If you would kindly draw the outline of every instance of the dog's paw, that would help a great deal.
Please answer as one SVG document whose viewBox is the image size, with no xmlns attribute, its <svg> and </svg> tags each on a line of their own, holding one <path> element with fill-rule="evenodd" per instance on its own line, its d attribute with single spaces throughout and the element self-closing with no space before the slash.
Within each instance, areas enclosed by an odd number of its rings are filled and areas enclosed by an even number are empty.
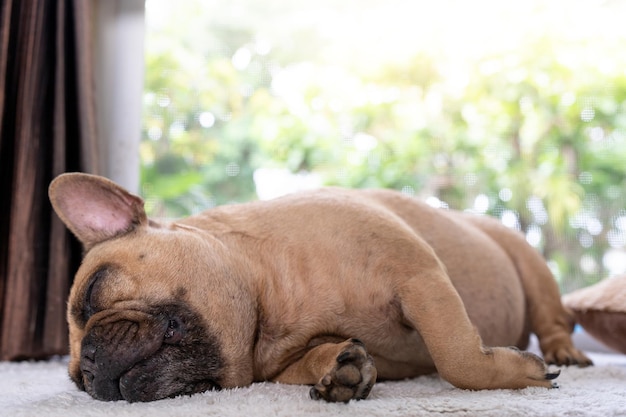
<svg viewBox="0 0 626 417">
<path fill-rule="evenodd" d="M 496 347 L 492 348 L 484 348 L 485 356 L 482 363 L 487 366 L 480 369 L 474 368 L 474 372 L 469 372 L 449 374 L 446 379 L 454 385 L 460 388 L 475 390 L 490 389 L 522 389 L 528 387 L 558 388 L 558 386 L 552 381 L 559 376 L 560 371 L 550 371 L 548 365 L 538 356 L 530 352 L 522 351 L 515 347 Z"/>
<path fill-rule="evenodd" d="M 329 402 L 347 402 L 353 399 L 359 400 L 364 399 L 368 396 L 376 380 L 377 372 L 372 358 L 367 352 L 363 343 L 357 339 L 351 339 L 347 345 L 338 355 L 336 359 L 336 364 L 328 374 L 324 375 L 318 383 L 311 388 L 310 394 L 311 398 L 317 400 L 322 399 Z"/>
<path fill-rule="evenodd" d="M 536 377 L 532 377 L 529 373 L 530 378 L 534 380 L 532 383 L 527 383 L 527 386 L 538 386 L 534 381 L 537 381 L 539 386 L 542 386 L 550 388 L 559 388 L 558 384 L 552 381 L 559 377 L 561 370 L 556 370 L 550 371 L 546 362 L 540 357 L 533 353 L 522 351 L 516 348 L 509 348 L 518 352 L 520 356 L 530 363 L 535 363 L 537 368 L 540 370 Z"/>
<path fill-rule="evenodd" d="M 544 354 L 544 358 L 545 362 L 551 365 L 565 366 L 576 365 L 584 367 L 593 365 L 593 362 L 582 352 L 572 346 L 561 346 L 556 348 L 545 349 Z"/>
</svg>

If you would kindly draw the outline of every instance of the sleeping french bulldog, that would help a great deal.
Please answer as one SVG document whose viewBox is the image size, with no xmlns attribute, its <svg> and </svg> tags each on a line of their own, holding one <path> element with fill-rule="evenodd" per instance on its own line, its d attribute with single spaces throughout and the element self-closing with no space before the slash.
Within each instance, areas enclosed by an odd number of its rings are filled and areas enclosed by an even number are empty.
<svg viewBox="0 0 626 417">
<path fill-rule="evenodd" d="M 239 387 L 262 381 L 312 385 L 310 397 L 338 403 L 367 397 L 376 380 L 402 379 L 435 372 L 455 386 L 464 389 L 517 389 L 532 386 L 551 388 L 558 373 L 548 371 L 547 365 L 591 364 L 590 360 L 571 344 L 572 317 L 561 304 L 558 288 L 541 256 L 520 235 L 490 218 L 430 207 L 415 199 L 394 191 L 328 189 L 299 193 L 270 201 L 220 207 L 167 224 L 147 219 L 141 199 L 103 177 L 77 173 L 60 175 L 50 184 L 49 195 L 56 213 L 84 245 L 85 255 L 69 296 L 70 376 L 80 389 L 101 400 L 149 401 L 213 389 Z M 544 358 L 519 350 L 526 347 L 531 331 L 537 335 Z"/>
</svg>

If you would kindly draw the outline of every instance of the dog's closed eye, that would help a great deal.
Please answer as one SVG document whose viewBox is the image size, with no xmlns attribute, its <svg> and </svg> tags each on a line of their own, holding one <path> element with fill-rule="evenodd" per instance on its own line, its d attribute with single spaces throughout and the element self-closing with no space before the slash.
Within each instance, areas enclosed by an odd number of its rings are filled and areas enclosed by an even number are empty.
<svg viewBox="0 0 626 417">
<path fill-rule="evenodd" d="M 103 282 L 110 273 L 110 267 L 106 265 L 96 271 L 91 277 L 86 291 L 84 296 L 82 314 L 82 319 L 86 323 L 92 315 L 99 311 L 98 301 L 100 292 L 102 288 Z"/>
</svg>

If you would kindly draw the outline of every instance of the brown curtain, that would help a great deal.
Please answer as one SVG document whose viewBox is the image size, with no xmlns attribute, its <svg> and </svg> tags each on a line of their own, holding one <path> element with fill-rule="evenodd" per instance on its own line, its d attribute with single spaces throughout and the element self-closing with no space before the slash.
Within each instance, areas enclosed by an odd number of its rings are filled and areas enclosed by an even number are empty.
<svg viewBox="0 0 626 417">
<path fill-rule="evenodd" d="M 79 261 L 80 249 L 53 213 L 47 197 L 47 187 L 53 177 L 65 171 L 79 171 L 97 173 L 96 136 L 93 90 L 92 57 L 92 0 L 2 0 L 0 15 L 0 267 L 0 360 L 42 358 L 67 352 L 67 332 L 65 316 L 66 301 L 73 274 Z"/>
</svg>

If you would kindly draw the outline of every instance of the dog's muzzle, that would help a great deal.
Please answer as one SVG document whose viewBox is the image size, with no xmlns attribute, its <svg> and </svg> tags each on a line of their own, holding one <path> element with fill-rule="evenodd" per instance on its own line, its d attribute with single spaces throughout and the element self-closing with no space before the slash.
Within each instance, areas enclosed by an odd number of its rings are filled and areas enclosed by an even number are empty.
<svg viewBox="0 0 626 417">
<path fill-rule="evenodd" d="M 82 341 L 80 363 L 82 378 L 77 384 L 93 397 L 103 401 L 126 400 L 130 402 L 151 401 L 183 394 L 191 394 L 212 389 L 219 389 L 219 373 L 221 366 L 219 347 L 214 338 L 209 336 L 196 315 L 181 306 L 161 306 L 155 314 L 136 311 L 105 311 L 90 328 Z"/>
</svg>

